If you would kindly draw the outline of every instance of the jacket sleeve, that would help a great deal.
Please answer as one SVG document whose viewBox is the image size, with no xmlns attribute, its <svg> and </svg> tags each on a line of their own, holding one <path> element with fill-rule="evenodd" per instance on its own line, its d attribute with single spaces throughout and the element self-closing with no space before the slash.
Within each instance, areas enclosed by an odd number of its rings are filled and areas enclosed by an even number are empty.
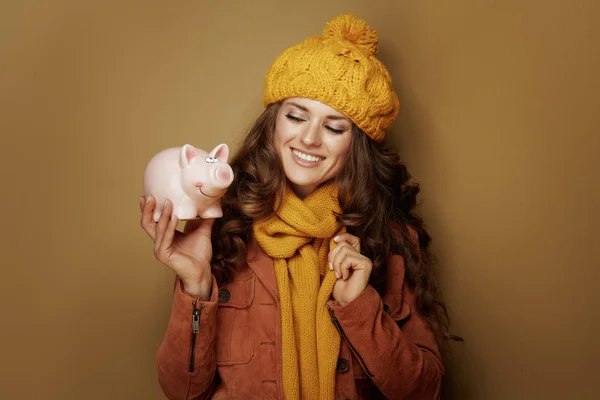
<svg viewBox="0 0 600 400">
<path fill-rule="evenodd" d="M 170 318 L 165 336 L 158 349 L 157 354 L 158 381 L 166 397 L 171 400 L 198 400 L 207 398 L 211 394 L 216 376 L 215 341 L 218 288 L 214 276 L 211 297 L 208 301 L 201 301 L 197 298 L 184 292 L 181 280 L 176 281 Z"/>
<path fill-rule="evenodd" d="M 438 399 L 440 395 L 442 377 L 444 370 L 441 356 L 433 334 L 427 323 L 417 312 L 414 294 L 404 283 L 403 273 L 400 284 L 402 291 L 402 312 L 394 318 L 384 310 L 384 305 L 377 291 L 370 285 L 354 300 L 343 307 L 332 299 L 328 304 L 333 321 L 367 374 L 383 395 L 390 399 Z M 403 264 L 399 267 L 404 270 L 403 260 L 401 256 L 392 256 L 389 261 Z"/>
</svg>

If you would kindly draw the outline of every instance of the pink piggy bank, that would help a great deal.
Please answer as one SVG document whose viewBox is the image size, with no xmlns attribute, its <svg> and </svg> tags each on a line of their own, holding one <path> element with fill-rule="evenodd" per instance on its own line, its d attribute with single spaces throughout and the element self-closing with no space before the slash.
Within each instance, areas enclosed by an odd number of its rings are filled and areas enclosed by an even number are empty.
<svg viewBox="0 0 600 400">
<path fill-rule="evenodd" d="M 155 197 L 156 204 L 153 216 L 154 222 L 158 221 L 166 200 L 171 200 L 173 204 L 173 213 L 179 220 L 186 220 L 199 218 L 219 218 L 223 216 L 220 199 L 233 181 L 233 171 L 227 162 L 230 150 L 226 144 L 217 145 L 210 153 L 187 144 L 181 147 L 175 147 L 164 150 L 155 155 L 147 164 L 144 174 L 144 193 L 146 197 L 151 195 Z"/>
</svg>

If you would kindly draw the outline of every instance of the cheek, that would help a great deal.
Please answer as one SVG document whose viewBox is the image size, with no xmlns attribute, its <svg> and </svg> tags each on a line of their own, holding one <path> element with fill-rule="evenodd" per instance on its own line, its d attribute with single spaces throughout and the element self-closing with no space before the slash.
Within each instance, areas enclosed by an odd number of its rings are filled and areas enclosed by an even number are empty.
<svg viewBox="0 0 600 400">
<path fill-rule="evenodd" d="M 280 136 L 277 129 L 276 129 L 273 135 L 273 143 L 276 149 L 278 150 L 281 140 L 280 141 Z"/>
<path fill-rule="evenodd" d="M 297 127 L 292 125 L 289 123 L 283 122 L 278 125 L 275 130 L 274 137 L 274 145 L 279 153 L 284 152 L 286 144 L 291 142 L 298 137 Z"/>
<path fill-rule="evenodd" d="M 282 127 L 278 123 L 273 134 L 273 143 L 275 147 L 277 152 L 279 152 L 281 146 L 285 141 L 283 137 L 283 132 Z"/>
<path fill-rule="evenodd" d="M 287 142 L 289 134 L 289 126 L 287 126 L 286 122 L 280 118 L 277 121 L 275 129 L 274 136 L 273 140 L 276 147 L 280 150 L 279 147 L 280 147 Z"/>
</svg>

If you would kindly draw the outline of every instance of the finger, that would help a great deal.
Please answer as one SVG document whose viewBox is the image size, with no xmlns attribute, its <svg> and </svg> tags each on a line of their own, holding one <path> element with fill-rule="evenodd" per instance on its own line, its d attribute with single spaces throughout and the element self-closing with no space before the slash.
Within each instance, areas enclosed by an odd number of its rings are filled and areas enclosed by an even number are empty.
<svg viewBox="0 0 600 400">
<path fill-rule="evenodd" d="M 344 241 L 337 244 L 332 250 L 331 249 L 328 257 L 329 261 L 333 262 L 333 260 L 337 254 L 341 251 L 346 247 L 354 250 L 352 246 L 346 242 Z"/>
<path fill-rule="evenodd" d="M 343 280 L 347 280 L 350 276 L 353 270 L 357 263 L 356 257 L 351 255 L 346 256 L 340 265 L 340 273 L 341 275 Z"/>
<path fill-rule="evenodd" d="M 359 254 L 353 253 L 355 254 L 350 254 L 346 256 L 340 265 L 341 275 L 344 280 L 348 279 L 353 271 L 367 270 L 367 258 Z"/>
<path fill-rule="evenodd" d="M 338 279 L 343 277 L 343 272 L 341 267 L 344 260 L 348 255 L 356 252 L 348 243 L 343 243 L 336 247 L 337 251 L 333 256 L 332 263 L 335 274 Z"/>
<path fill-rule="evenodd" d="M 336 243 L 340 243 L 345 242 L 351 245 L 356 251 L 360 253 L 360 240 L 358 237 L 348 233 L 344 233 L 339 235 L 334 238 L 334 242 Z"/>
<path fill-rule="evenodd" d="M 155 233 L 156 229 L 155 224 L 152 217 L 154 209 L 155 200 L 153 196 L 149 196 L 147 200 L 144 202 L 144 206 L 142 212 L 140 224 L 144 230 L 150 237 L 155 242 Z"/>
<path fill-rule="evenodd" d="M 140 196 L 139 199 L 140 207 L 140 211 L 143 211 L 145 201 L 145 197 L 144 196 Z"/>
<path fill-rule="evenodd" d="M 158 253 L 164 239 L 165 232 L 167 227 L 170 220 L 172 209 L 172 203 L 168 200 L 166 200 L 161 212 L 161 215 L 156 226 L 155 252 Z"/>
<path fill-rule="evenodd" d="M 334 263 L 334 261 L 339 253 L 345 246 L 350 246 L 345 242 L 344 242 L 334 247 L 334 249 L 329 252 L 328 257 L 328 261 L 329 269 L 335 271 L 336 271 Z"/>
<path fill-rule="evenodd" d="M 166 257 L 170 250 L 172 246 L 173 240 L 179 220 L 174 214 L 170 219 L 167 226 L 159 248 L 159 253 L 162 257 Z"/>
</svg>

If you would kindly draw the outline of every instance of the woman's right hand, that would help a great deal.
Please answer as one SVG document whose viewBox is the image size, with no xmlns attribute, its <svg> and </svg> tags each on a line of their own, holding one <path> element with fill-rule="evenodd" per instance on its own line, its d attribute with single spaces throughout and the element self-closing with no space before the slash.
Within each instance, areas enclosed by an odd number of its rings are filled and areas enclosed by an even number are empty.
<svg viewBox="0 0 600 400">
<path fill-rule="evenodd" d="M 140 199 L 141 219 L 141 226 L 154 242 L 154 254 L 159 261 L 174 271 L 177 276 L 182 280 L 186 293 L 196 296 L 205 301 L 210 298 L 212 286 L 211 264 L 212 252 L 211 232 L 215 219 L 202 220 L 196 229 L 189 232 L 187 224 L 185 233 L 179 232 L 176 228 L 179 220 L 176 216 L 171 217 L 173 208 L 172 202 L 168 201 L 164 207 L 159 221 L 155 223 L 153 219 L 153 212 L 157 202 L 151 195 L 147 200 L 142 195 Z"/>
</svg>

